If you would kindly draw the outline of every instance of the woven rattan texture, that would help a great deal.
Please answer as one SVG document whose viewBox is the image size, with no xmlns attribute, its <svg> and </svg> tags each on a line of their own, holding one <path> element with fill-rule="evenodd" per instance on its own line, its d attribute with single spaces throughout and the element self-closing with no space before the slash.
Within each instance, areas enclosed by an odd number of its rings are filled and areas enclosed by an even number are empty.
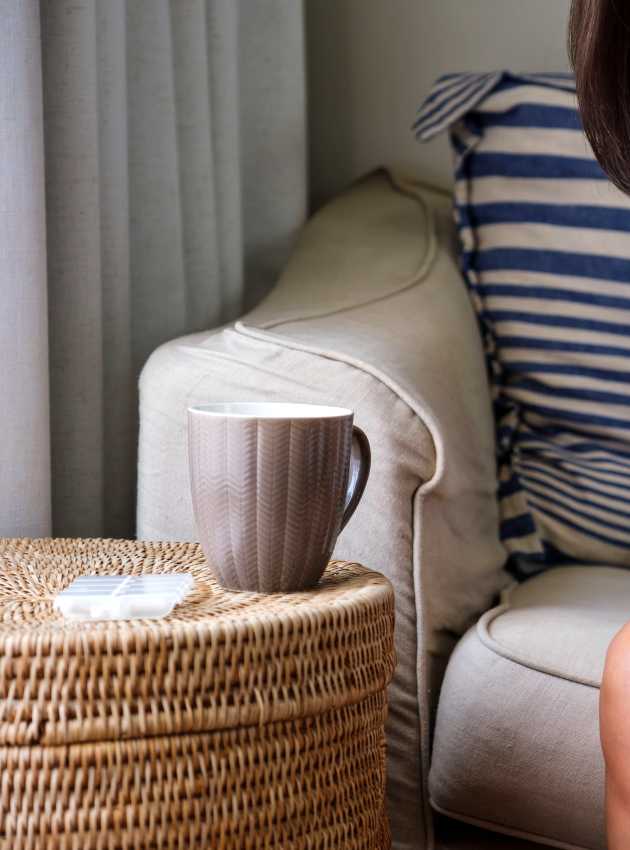
<svg viewBox="0 0 630 850">
<path fill-rule="evenodd" d="M 1 850 L 144 850 L 219 850 L 386 850 L 390 845 L 384 802 L 385 772 L 383 728 L 385 713 L 384 694 L 376 694 L 359 703 L 316 716 L 237 730 L 68 746 L 0 749 L 2 831 L 0 837 Z"/>
<path fill-rule="evenodd" d="M 298 594 L 269 596 L 227 592 L 215 584 L 197 544 L 58 539 L 54 540 L 0 540 L 0 849 L 5 850 L 156 850 L 270 848 L 297 850 L 382 850 L 390 845 L 384 809 L 386 686 L 393 672 L 393 593 L 386 579 L 355 564 L 334 562 L 316 589 Z M 66 623 L 52 608 L 53 596 L 80 574 L 135 573 L 191 570 L 196 590 L 163 621 Z"/>
</svg>

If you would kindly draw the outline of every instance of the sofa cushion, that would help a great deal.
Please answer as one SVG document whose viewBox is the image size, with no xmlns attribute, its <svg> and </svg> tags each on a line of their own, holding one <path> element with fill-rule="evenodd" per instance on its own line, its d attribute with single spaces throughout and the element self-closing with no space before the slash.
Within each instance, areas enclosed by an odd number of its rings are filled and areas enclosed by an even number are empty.
<svg viewBox="0 0 630 850">
<path fill-rule="evenodd" d="M 617 568 L 572 566 L 555 568 L 525 582 L 506 593 L 503 604 L 484 615 L 460 642 L 449 662 L 439 702 L 430 777 L 430 795 L 434 807 L 457 818 L 503 832 L 563 847 L 602 850 L 606 847 L 604 828 L 604 769 L 599 740 L 598 698 L 607 645 L 628 618 L 630 607 L 630 573 Z"/>
<path fill-rule="evenodd" d="M 513 566 L 519 575 L 529 575 L 547 565 L 574 560 L 630 566 L 630 390 L 630 200 L 612 186 L 596 161 L 581 128 L 572 76 L 520 74 L 454 75 L 439 81 L 418 119 L 418 132 L 423 139 L 450 125 L 456 157 L 456 209 L 465 275 L 484 331 L 493 378 L 500 453 L 501 534 L 513 554 Z"/>
</svg>

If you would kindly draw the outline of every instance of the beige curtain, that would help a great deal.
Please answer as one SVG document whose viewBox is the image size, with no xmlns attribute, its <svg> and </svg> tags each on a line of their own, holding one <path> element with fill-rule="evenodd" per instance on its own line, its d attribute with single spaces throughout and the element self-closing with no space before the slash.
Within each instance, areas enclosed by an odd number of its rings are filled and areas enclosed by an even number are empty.
<svg viewBox="0 0 630 850">
<path fill-rule="evenodd" d="M 4 225 L 0 232 L 0 393 L 0 465 L 3 471 L 0 499 L 0 534 L 47 534 L 55 535 L 133 535 L 138 373 L 150 352 L 168 338 L 229 322 L 264 293 L 276 278 L 305 214 L 305 123 L 302 9 L 300 0 L 47 0 L 0 0 L 0 185 Z"/>
</svg>

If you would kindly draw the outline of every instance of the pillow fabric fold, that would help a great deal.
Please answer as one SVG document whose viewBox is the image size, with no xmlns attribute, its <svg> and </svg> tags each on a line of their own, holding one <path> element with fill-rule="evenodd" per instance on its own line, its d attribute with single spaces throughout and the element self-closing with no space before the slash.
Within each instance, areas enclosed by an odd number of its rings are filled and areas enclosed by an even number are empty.
<svg viewBox="0 0 630 850">
<path fill-rule="evenodd" d="M 462 270 L 471 294 L 485 342 L 495 404 L 502 538 L 511 556 L 511 568 L 520 578 L 561 562 L 577 561 L 630 566 L 630 200 L 612 185 L 596 161 L 581 126 L 572 74 L 517 74 L 505 71 L 480 74 L 450 74 L 440 78 L 419 110 L 413 129 L 421 142 L 449 130 L 454 156 L 456 222 L 460 237 Z"/>
</svg>

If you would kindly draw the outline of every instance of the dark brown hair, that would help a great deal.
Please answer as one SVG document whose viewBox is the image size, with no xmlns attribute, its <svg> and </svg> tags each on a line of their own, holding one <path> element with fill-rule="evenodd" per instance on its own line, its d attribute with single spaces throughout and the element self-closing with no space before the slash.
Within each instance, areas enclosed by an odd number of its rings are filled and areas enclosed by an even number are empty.
<svg viewBox="0 0 630 850">
<path fill-rule="evenodd" d="M 625 193 L 630 194 L 630 0 L 572 0 L 569 30 L 569 51 L 576 75 L 578 101 L 585 132 L 601 165 L 614 183 Z"/>
</svg>

